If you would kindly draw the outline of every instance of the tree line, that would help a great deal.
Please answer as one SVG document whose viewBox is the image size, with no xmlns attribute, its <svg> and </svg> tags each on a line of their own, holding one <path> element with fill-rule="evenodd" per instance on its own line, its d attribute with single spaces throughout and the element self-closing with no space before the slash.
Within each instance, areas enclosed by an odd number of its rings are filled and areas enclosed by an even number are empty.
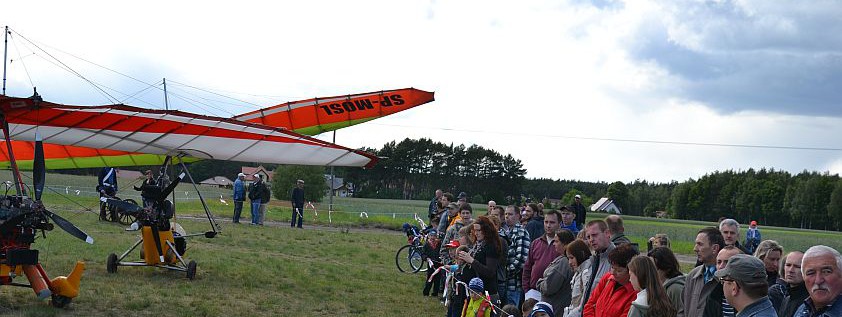
<svg viewBox="0 0 842 317">
<path fill-rule="evenodd" d="M 478 146 L 445 144 L 422 138 L 387 143 L 380 149 L 362 149 L 383 157 L 373 169 L 368 170 L 347 168 L 337 169 L 337 174 L 355 184 L 355 197 L 399 199 L 430 199 L 437 188 L 454 193 L 466 192 L 476 204 L 491 200 L 506 204 L 519 204 L 527 201 L 540 202 L 556 206 L 570 204 L 575 194 L 582 194 L 584 204 L 592 204 L 602 197 L 613 199 L 626 215 L 655 216 L 657 211 L 665 211 L 670 218 L 694 220 L 715 221 L 722 217 L 734 218 L 744 224 L 754 220 L 766 225 L 831 230 L 842 230 L 842 183 L 838 175 L 806 171 L 793 175 L 788 172 L 771 169 L 736 171 L 731 170 L 714 172 L 697 179 L 691 179 L 681 182 L 659 183 L 637 180 L 629 183 L 617 182 L 609 183 L 541 178 L 529 179 L 525 178 L 526 170 L 519 159 Z"/>
</svg>

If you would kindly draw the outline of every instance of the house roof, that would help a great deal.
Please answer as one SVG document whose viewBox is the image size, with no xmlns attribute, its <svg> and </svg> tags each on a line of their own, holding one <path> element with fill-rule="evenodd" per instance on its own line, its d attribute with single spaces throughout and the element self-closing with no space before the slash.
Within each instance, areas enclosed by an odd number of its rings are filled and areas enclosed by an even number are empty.
<svg viewBox="0 0 842 317">
<path fill-rule="evenodd" d="M 233 183 L 231 180 L 223 176 L 216 176 L 199 182 L 200 184 L 209 185 L 229 186 Z"/>
<path fill-rule="evenodd" d="M 273 177 L 273 172 L 268 170 L 261 165 L 260 166 L 254 167 L 245 166 L 241 167 L 241 172 L 246 175 L 245 180 L 248 181 L 254 181 L 253 175 L 260 173 L 260 174 L 264 174 L 270 179 L 266 180 L 270 182 Z"/>
<path fill-rule="evenodd" d="M 344 179 L 339 177 L 334 177 L 333 182 L 333 184 L 331 184 L 331 176 L 328 174 L 324 174 L 325 182 L 329 187 L 332 190 L 336 190 L 342 188 L 344 184 Z"/>
<path fill-rule="evenodd" d="M 609 205 L 613 203 L 613 200 L 608 199 L 607 197 L 602 197 L 595 203 L 590 207 L 591 211 L 601 211 L 606 209 Z"/>
</svg>

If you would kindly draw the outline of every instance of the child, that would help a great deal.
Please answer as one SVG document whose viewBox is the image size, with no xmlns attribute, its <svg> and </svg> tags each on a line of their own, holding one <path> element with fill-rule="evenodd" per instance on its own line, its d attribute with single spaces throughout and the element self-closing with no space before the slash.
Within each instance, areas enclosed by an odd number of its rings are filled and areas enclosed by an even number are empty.
<svg viewBox="0 0 842 317">
<path fill-rule="evenodd" d="M 552 306 L 549 303 L 541 301 L 543 302 L 537 302 L 532 310 L 528 316 L 529 317 L 555 317 Z"/>
<path fill-rule="evenodd" d="M 463 306 L 467 299 L 467 295 L 464 288 L 456 288 L 456 281 L 467 283 L 473 278 L 473 270 L 463 270 L 465 263 L 461 260 L 456 260 L 456 264 L 450 268 L 453 273 L 453 277 L 451 283 L 448 287 L 452 290 L 449 298 L 448 317 L 458 317 L 462 316 Z M 461 245 L 458 248 L 450 250 L 455 260 L 455 254 L 462 251 L 467 252 L 469 247 Z"/>
<path fill-rule="evenodd" d="M 432 296 L 437 298 L 440 290 L 440 284 L 441 278 L 437 276 L 431 279 L 432 276 L 436 269 L 442 265 L 439 253 L 439 246 L 440 242 L 436 230 L 430 230 L 427 235 L 427 241 L 423 246 L 422 251 L 425 257 L 431 260 L 433 264 L 427 269 L 426 274 L 427 277 L 423 291 L 423 296 L 428 296 L 432 286 Z"/>
<path fill-rule="evenodd" d="M 534 307 L 537 303 L 538 301 L 533 298 L 529 298 L 524 300 L 522 307 L 522 315 L 524 316 L 528 316 L 532 311 Z"/>
<path fill-rule="evenodd" d="M 522 317 L 522 314 L 520 310 L 518 310 L 517 306 L 516 306 L 512 304 L 508 304 L 503 307 L 502 308 L 503 313 L 499 316 L 506 317 Z"/>
<path fill-rule="evenodd" d="M 479 277 L 475 277 L 470 280 L 469 286 L 470 300 L 467 306 L 467 310 L 466 317 L 490 317 L 492 309 L 491 310 L 490 304 L 486 299 L 484 295 L 485 291 L 483 282 Z"/>
</svg>

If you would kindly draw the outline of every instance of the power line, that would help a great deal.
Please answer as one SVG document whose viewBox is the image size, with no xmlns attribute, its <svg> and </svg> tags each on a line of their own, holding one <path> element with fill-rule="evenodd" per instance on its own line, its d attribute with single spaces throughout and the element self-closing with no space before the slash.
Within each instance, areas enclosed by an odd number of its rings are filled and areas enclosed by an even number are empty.
<svg viewBox="0 0 842 317">
<path fill-rule="evenodd" d="M 724 147 L 737 148 L 773 149 L 792 150 L 831 151 L 838 151 L 842 152 L 842 148 L 820 147 L 787 146 L 771 145 L 745 144 L 718 143 L 696 142 L 661 140 L 633 139 L 621 138 L 605 138 L 582 136 L 558 135 L 540 134 L 513 132 L 490 131 L 448 128 L 442 127 L 417 126 L 376 123 L 371 122 L 371 125 L 389 126 L 393 127 L 408 128 L 449 131 L 488 134 L 496 134 L 516 136 L 542 137 L 549 138 L 600 141 L 634 143 L 657 144 L 679 145 L 702 146 Z"/>
</svg>

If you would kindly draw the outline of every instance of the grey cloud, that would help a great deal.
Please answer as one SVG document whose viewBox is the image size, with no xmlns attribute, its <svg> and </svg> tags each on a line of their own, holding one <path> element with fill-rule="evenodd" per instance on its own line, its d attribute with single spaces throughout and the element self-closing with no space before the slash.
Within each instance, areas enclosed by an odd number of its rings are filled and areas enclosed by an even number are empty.
<svg viewBox="0 0 842 317">
<path fill-rule="evenodd" d="M 842 39 L 837 35 L 842 33 L 842 5 L 828 2 L 804 3 L 786 2 L 782 4 L 725 2 L 666 2 L 662 14 L 642 23 L 628 40 L 626 47 L 633 59 L 655 63 L 679 79 L 672 92 L 682 98 L 703 102 L 723 112 L 755 110 L 841 117 L 842 83 Z"/>
</svg>

